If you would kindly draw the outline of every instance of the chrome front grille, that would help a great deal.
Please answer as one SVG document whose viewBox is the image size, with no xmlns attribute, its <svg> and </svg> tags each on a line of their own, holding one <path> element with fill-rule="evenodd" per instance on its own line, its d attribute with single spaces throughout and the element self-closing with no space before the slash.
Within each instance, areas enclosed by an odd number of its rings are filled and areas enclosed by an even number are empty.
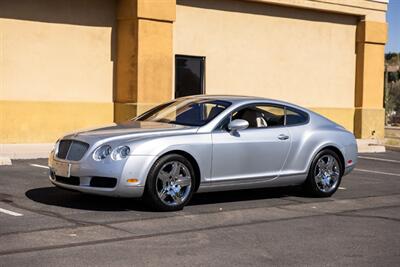
<svg viewBox="0 0 400 267">
<path fill-rule="evenodd" d="M 89 144 L 82 142 L 74 140 L 61 140 L 58 146 L 57 158 L 64 159 L 75 161 L 79 161 L 84 155 L 88 149 L 89 148 Z"/>
</svg>

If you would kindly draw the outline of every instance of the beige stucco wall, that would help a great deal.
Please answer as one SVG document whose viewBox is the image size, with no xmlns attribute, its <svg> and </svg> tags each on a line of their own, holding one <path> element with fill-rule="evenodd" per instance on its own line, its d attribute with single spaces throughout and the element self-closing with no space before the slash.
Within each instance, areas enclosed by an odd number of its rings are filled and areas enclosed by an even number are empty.
<svg viewBox="0 0 400 267">
<path fill-rule="evenodd" d="M 357 19 L 353 17 L 271 5 L 223 0 L 225 1 L 197 1 L 198 6 L 185 5 L 194 1 L 178 1 L 176 21 L 174 25 L 174 54 L 198 55 L 206 57 L 206 94 L 241 94 L 261 96 L 285 100 L 310 107 L 354 108 L 355 62 L 355 36 Z"/>
<path fill-rule="evenodd" d="M 0 1 L 0 29 L 0 73 L 1 77 L 0 88 L 0 100 L 12 100 L 69 101 L 104 102 L 112 102 L 113 72 L 112 49 L 112 29 L 114 25 L 115 15 L 114 1 L 84 1 L 84 4 L 79 1 L 68 1 L 41 0 L 37 1 Z"/>
<path fill-rule="evenodd" d="M 218 0 L 178 0 L 178 5 L 172 0 L 19 0 L 15 1 L 0 1 L 0 144 L 52 142 L 65 132 L 111 122 L 118 118 L 126 118 L 170 98 L 173 93 L 173 54 L 206 55 L 206 79 L 207 93 L 214 94 L 220 93 L 258 95 L 286 100 L 306 106 L 340 123 L 350 130 L 359 129 L 359 137 L 369 136 L 370 132 L 383 132 L 381 69 L 386 32 L 385 16 L 387 5 L 386 0 Z M 358 20 L 368 21 L 363 36 L 358 36 L 358 58 L 356 63 L 355 31 Z"/>
<path fill-rule="evenodd" d="M 162 102 L 169 101 L 172 97 L 172 72 L 173 62 L 172 43 L 173 45 L 172 26 L 176 12 L 176 0 L 159 0 L 155 1 L 143 0 L 118 0 L 117 17 L 117 34 L 118 38 L 117 51 L 117 69 L 116 74 L 117 86 L 115 91 L 114 120 L 120 122 L 133 117 Z"/>
<path fill-rule="evenodd" d="M 0 143 L 51 142 L 65 132 L 93 125 L 113 122 L 113 79 L 115 52 L 116 1 L 104 0 L 71 1 L 59 0 L 40 0 L 34 1 L 21 0 L 17 1 L 0 1 Z"/>
<path fill-rule="evenodd" d="M 369 21 L 386 22 L 386 16 L 387 4 L 389 0 L 244 0 L 247 1 L 252 1 L 264 3 L 303 8 L 318 10 L 322 11 L 339 13 L 344 14 L 359 16 L 364 18 Z M 393 1 L 398 1 L 396 0 L 390 0 Z"/>
</svg>

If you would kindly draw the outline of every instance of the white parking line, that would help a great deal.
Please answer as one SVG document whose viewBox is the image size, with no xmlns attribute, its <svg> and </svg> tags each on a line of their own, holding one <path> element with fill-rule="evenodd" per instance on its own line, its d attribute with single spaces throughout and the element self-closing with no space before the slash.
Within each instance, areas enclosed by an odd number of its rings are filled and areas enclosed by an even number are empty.
<svg viewBox="0 0 400 267">
<path fill-rule="evenodd" d="M 364 169 L 355 168 L 354 170 L 356 171 L 365 172 L 373 173 L 377 174 L 381 174 L 385 175 L 394 176 L 400 177 L 400 174 L 398 173 L 393 173 L 383 172 L 370 170 Z"/>
<path fill-rule="evenodd" d="M 385 159 L 372 157 L 360 156 L 357 157 L 361 159 L 373 160 L 386 162 L 399 163 L 400 163 L 400 161 L 398 160 Z"/>
<path fill-rule="evenodd" d="M 48 169 L 50 168 L 47 166 L 35 164 L 30 164 L 30 166 L 41 168 Z"/>
<path fill-rule="evenodd" d="M 8 210 L 0 208 L 0 212 L 10 215 L 15 216 L 23 216 L 23 214 L 22 214 Z"/>
</svg>

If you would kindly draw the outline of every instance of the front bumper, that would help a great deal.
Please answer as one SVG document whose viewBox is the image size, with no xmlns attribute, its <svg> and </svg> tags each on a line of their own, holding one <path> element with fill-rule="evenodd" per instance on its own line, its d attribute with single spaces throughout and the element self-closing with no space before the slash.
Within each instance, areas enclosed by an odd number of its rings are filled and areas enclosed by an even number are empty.
<svg viewBox="0 0 400 267">
<path fill-rule="evenodd" d="M 51 183 L 62 188 L 78 191 L 85 193 L 93 194 L 116 197 L 128 197 L 137 198 L 143 195 L 145 185 L 148 172 L 155 159 L 153 156 L 128 156 L 125 160 L 115 161 L 108 159 L 99 162 L 95 161 L 90 158 L 84 158 L 78 162 L 68 161 L 55 158 L 53 151 L 49 157 L 49 169 L 50 167 L 49 178 Z M 127 179 L 135 179 L 138 181 L 130 184 Z M 99 180 L 103 183 L 94 182 Z M 63 168 L 68 170 L 61 170 Z"/>
</svg>

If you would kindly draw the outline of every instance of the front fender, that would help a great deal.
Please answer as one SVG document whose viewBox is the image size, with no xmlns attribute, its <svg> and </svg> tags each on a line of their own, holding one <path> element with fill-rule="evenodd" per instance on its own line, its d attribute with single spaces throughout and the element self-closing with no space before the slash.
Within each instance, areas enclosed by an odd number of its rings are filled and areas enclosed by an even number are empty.
<svg viewBox="0 0 400 267">
<path fill-rule="evenodd" d="M 199 167 L 201 175 L 201 181 L 209 181 L 211 174 L 212 152 L 212 145 L 211 134 L 207 133 L 202 133 L 198 134 L 190 135 L 170 136 L 144 139 L 134 141 L 128 145 L 132 146 L 131 156 L 154 156 L 154 161 L 150 163 L 153 164 L 158 158 L 164 154 L 175 151 L 182 151 L 191 155 L 196 161 Z"/>
</svg>

